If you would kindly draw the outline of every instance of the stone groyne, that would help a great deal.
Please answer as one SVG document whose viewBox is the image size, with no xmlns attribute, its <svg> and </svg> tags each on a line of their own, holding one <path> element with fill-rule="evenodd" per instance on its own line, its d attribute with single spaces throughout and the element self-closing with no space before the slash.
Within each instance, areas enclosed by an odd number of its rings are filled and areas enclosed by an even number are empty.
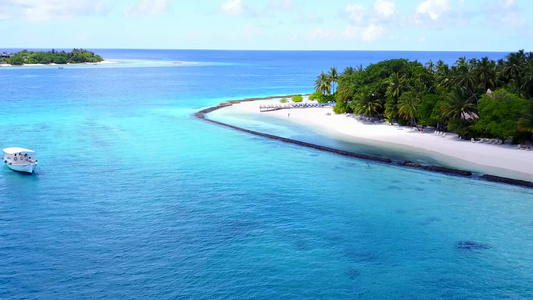
<svg viewBox="0 0 533 300">
<path fill-rule="evenodd" d="M 301 146 L 355 158 L 388 164 L 393 164 L 404 167 L 413 168 L 428 171 L 463 177 L 473 178 L 477 178 L 488 181 L 502 183 L 519 186 L 533 188 L 533 182 L 526 181 L 486 174 L 479 176 L 474 175 L 471 171 L 450 168 L 439 166 L 432 166 L 422 165 L 408 161 L 399 161 L 395 162 L 391 159 L 355 153 L 329 147 L 314 144 L 278 136 L 259 132 L 212 120 L 206 117 L 207 114 L 219 109 L 243 102 L 259 100 L 265 100 L 283 98 L 289 98 L 295 95 L 286 95 L 284 96 L 274 96 L 258 98 L 247 98 L 239 100 L 230 100 L 219 105 L 201 110 L 194 114 L 198 118 L 208 122 L 250 134 Z"/>
</svg>

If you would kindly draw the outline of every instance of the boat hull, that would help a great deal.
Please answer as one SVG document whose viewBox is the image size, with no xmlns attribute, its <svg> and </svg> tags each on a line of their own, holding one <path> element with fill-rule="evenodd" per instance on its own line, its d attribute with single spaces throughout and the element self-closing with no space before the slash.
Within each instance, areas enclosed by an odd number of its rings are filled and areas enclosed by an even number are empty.
<svg viewBox="0 0 533 300">
<path fill-rule="evenodd" d="M 36 164 L 15 165 L 13 164 L 6 164 L 10 169 L 16 171 L 21 172 L 30 173 L 30 174 L 34 172 Z"/>
</svg>

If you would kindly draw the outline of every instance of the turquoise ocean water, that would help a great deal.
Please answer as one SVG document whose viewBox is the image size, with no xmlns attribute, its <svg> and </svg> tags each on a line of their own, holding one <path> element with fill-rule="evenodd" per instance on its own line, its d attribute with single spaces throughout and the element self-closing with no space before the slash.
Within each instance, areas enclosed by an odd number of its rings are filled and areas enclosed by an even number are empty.
<svg viewBox="0 0 533 300">
<path fill-rule="evenodd" d="M 0 67 L 0 147 L 20 146 L 38 150 L 39 167 L 33 176 L 16 173 L 3 166 L 0 171 L 0 299 L 92 299 L 96 298 L 147 299 L 295 299 L 380 299 L 391 298 L 416 299 L 533 299 L 533 190 L 413 170 L 357 160 L 248 135 L 195 119 L 192 114 L 201 108 L 238 98 L 310 92 L 316 75 L 332 66 L 365 65 L 388 58 L 433 59 L 453 63 L 458 56 L 501 58 L 505 53 L 409 52 L 314 52 L 95 50 L 116 64 L 55 67 Z M 327 144 L 335 143 L 302 128 L 281 133 Z M 195 61 L 198 65 L 177 65 L 173 61 Z"/>
</svg>

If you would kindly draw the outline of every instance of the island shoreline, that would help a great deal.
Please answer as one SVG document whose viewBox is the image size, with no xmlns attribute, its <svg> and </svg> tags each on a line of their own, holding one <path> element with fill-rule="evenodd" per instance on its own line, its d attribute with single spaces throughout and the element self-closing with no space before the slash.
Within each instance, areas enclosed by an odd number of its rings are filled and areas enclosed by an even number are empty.
<svg viewBox="0 0 533 300">
<path fill-rule="evenodd" d="M 2 64 L 3 63 L 0 63 L 0 67 L 39 67 L 37 66 L 52 67 L 72 66 L 81 65 L 95 65 L 114 64 L 118 62 L 114 61 L 111 61 L 103 60 L 105 61 L 95 62 L 91 62 L 71 63 L 58 63 L 38 64 L 30 64 L 14 65 L 6 63 Z"/>
<path fill-rule="evenodd" d="M 207 118 L 206 115 L 214 111 L 237 104 L 244 102 L 248 102 L 260 100 L 269 100 L 283 98 L 290 98 L 295 95 L 283 95 L 281 96 L 274 96 L 246 98 L 238 100 L 230 100 L 211 107 L 206 108 L 194 113 L 195 117 L 213 124 L 229 128 L 246 133 L 271 139 L 287 143 L 315 149 L 340 155 L 350 157 L 403 167 L 412 168 L 427 171 L 462 177 L 482 180 L 492 182 L 502 183 L 529 188 L 533 188 L 533 182 L 524 180 L 516 179 L 489 174 L 477 175 L 471 171 L 445 167 L 439 166 L 424 165 L 408 161 L 393 160 L 389 158 L 385 158 L 347 151 L 305 142 L 251 130 Z"/>
</svg>

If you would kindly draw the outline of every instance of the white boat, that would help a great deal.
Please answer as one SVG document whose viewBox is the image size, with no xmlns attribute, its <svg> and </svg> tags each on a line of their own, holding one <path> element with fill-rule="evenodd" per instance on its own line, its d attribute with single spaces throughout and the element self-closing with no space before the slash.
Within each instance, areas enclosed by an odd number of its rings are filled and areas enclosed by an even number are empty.
<svg viewBox="0 0 533 300">
<path fill-rule="evenodd" d="M 35 151 L 28 149 L 16 147 L 11 147 L 3 149 L 4 154 L 3 155 L 3 160 L 6 165 L 11 169 L 15 171 L 31 173 L 35 170 L 35 168 L 38 163 L 35 157 Z"/>
</svg>

